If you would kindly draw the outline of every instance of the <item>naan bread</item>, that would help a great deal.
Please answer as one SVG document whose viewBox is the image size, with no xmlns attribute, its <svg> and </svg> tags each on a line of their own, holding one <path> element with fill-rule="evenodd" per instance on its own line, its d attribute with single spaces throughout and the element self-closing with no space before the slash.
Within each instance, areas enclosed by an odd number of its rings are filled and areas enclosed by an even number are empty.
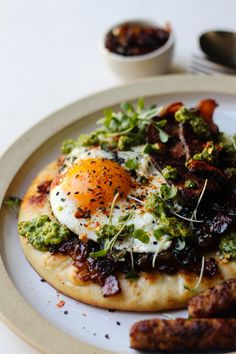
<svg viewBox="0 0 236 354">
<path fill-rule="evenodd" d="M 127 280 L 122 274 L 118 277 L 121 288 L 121 293 L 108 297 L 103 297 L 100 286 L 92 282 L 82 282 L 78 276 L 78 270 L 72 264 L 72 258 L 60 255 L 53 255 L 49 252 L 42 252 L 37 250 L 29 243 L 25 237 L 20 236 L 20 241 L 26 257 L 30 264 L 37 272 L 44 279 L 56 289 L 65 294 L 79 301 L 103 308 L 133 311 L 158 311 L 176 309 L 182 308 L 186 306 L 187 302 L 193 295 L 193 293 L 185 289 L 184 284 L 192 289 L 198 280 L 198 276 L 191 273 L 180 272 L 175 275 L 170 275 L 158 273 L 142 273 L 138 280 Z M 53 217 L 47 195 L 40 195 L 37 191 L 37 187 L 44 182 L 48 180 L 52 180 L 56 175 L 58 169 L 57 162 L 53 162 L 42 170 L 34 180 L 26 193 L 21 206 L 19 216 L 19 221 L 24 221 L 29 220 L 40 215 L 47 215 L 53 219 Z M 211 279 L 203 277 L 200 285 L 197 289 L 198 292 L 217 284 L 226 279 L 236 277 L 236 262 L 228 262 L 230 263 L 219 265 L 219 273 Z"/>
</svg>

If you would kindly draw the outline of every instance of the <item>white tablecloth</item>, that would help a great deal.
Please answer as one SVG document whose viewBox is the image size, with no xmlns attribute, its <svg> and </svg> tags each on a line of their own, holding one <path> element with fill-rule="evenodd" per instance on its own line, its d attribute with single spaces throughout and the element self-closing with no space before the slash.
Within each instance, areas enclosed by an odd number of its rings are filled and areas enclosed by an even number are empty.
<svg viewBox="0 0 236 354">
<path fill-rule="evenodd" d="M 162 24 L 170 21 L 176 35 L 176 47 L 172 70 L 174 72 L 187 71 L 191 54 L 199 50 L 197 38 L 201 32 L 211 29 L 227 29 L 236 31 L 235 15 L 236 11 L 236 0 L 191 0 L 121 0 L 117 1 L 101 0 L 2 0 L 0 8 L 0 118 L 1 123 L 0 138 L 0 152 L 4 151 L 19 135 L 47 114 L 63 106 L 72 101 L 95 92 L 121 83 L 122 81 L 109 72 L 99 51 L 98 44 L 103 32 L 115 23 L 126 19 L 141 18 L 155 20 Z M 0 322 L 0 354 L 32 354 L 36 352 L 9 330 L 4 324 Z"/>
</svg>

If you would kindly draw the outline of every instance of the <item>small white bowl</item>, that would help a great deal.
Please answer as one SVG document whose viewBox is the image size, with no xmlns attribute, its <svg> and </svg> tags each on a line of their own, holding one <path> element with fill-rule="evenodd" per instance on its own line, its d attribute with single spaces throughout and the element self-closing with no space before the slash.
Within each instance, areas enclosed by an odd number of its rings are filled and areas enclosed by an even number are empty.
<svg viewBox="0 0 236 354">
<path fill-rule="evenodd" d="M 147 54 L 134 56 L 130 57 L 117 54 L 110 51 L 105 47 L 105 39 L 106 35 L 110 30 L 105 33 L 102 39 L 101 47 L 104 58 L 106 62 L 112 71 L 116 74 L 124 79 L 131 79 L 150 76 L 163 74 L 167 72 L 170 66 L 173 55 L 174 49 L 175 38 L 172 30 L 166 43 L 158 49 Z M 126 21 L 118 24 L 112 27 L 113 28 L 122 25 L 135 23 L 148 25 L 158 27 L 157 24 L 150 21 L 138 20 L 131 21 Z"/>
</svg>

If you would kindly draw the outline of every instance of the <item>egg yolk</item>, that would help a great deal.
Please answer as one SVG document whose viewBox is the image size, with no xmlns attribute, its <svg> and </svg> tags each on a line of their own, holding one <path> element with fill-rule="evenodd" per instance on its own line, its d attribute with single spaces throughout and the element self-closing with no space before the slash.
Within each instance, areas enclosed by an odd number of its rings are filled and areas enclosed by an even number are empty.
<svg viewBox="0 0 236 354">
<path fill-rule="evenodd" d="M 130 175 L 116 162 L 102 158 L 90 158 L 85 160 L 81 160 L 75 165 L 71 167 L 66 175 L 66 179 L 63 187 L 66 193 L 72 198 L 78 202 L 78 208 L 92 212 L 96 211 L 98 208 L 110 206 L 116 194 L 119 193 L 120 197 L 126 197 L 128 193 L 131 183 Z"/>
</svg>

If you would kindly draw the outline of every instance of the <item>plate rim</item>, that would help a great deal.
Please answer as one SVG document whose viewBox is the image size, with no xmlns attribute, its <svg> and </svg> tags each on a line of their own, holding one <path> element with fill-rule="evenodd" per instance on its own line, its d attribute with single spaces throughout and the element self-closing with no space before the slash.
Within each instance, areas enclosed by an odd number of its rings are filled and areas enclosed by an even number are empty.
<svg viewBox="0 0 236 354">
<path fill-rule="evenodd" d="M 156 95 L 192 93 L 205 93 L 209 92 L 221 94 L 236 95 L 236 78 L 222 75 L 209 76 L 201 75 L 197 76 L 193 75 L 165 75 L 158 77 L 146 78 L 141 80 L 107 89 L 78 100 L 61 108 L 38 122 L 21 135 L 3 154 L 0 158 L 0 178 L 1 182 L 0 191 L 0 206 L 14 177 L 25 162 L 35 151 L 55 134 L 88 115 L 90 115 L 106 107 L 115 105 L 125 100 L 132 100 L 140 96 L 144 97 L 148 97 Z M 45 319 L 32 308 L 14 286 L 5 268 L 2 257 L 2 250 L 0 250 L 1 255 L 0 260 L 0 282 L 1 286 L 0 299 L 0 319 L 27 343 L 40 352 L 48 354 L 63 354 L 66 350 L 72 354 L 77 353 L 90 354 L 93 352 L 97 354 L 114 354 L 115 352 L 99 348 L 95 346 L 81 341 L 63 332 Z M 32 323 L 37 323 L 37 326 L 32 326 Z M 45 344 L 42 343 L 42 337 Z"/>
</svg>

